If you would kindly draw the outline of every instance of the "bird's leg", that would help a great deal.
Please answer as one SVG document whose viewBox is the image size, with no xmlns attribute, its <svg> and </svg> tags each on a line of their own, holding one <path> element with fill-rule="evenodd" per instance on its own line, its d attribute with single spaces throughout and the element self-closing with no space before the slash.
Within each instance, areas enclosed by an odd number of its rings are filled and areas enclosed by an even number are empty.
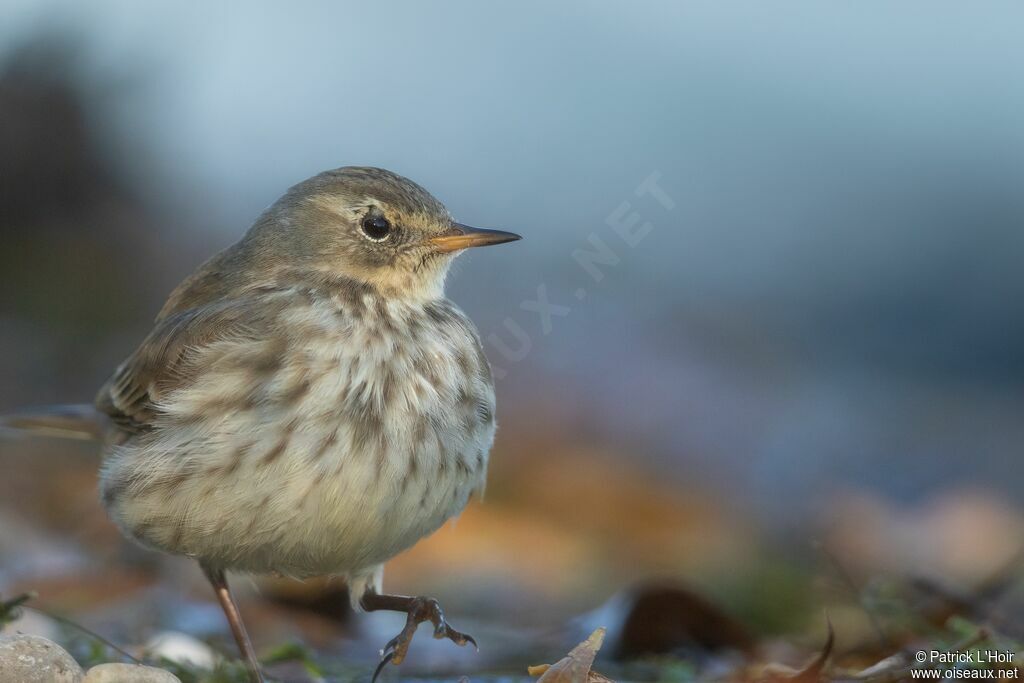
<svg viewBox="0 0 1024 683">
<path fill-rule="evenodd" d="M 264 679 L 253 647 L 242 621 L 240 613 L 230 591 L 224 571 L 220 569 L 214 569 L 201 564 L 203 571 L 213 587 L 221 607 L 229 623 L 232 632 L 242 656 L 245 660 L 253 683 L 264 683 Z"/>
<path fill-rule="evenodd" d="M 443 612 L 437 600 L 429 597 L 421 596 L 416 597 L 378 594 L 370 591 L 361 598 L 360 605 L 367 611 L 392 611 L 407 613 L 407 621 L 404 629 L 383 648 L 381 660 L 373 676 L 374 682 L 388 662 L 397 665 L 404 660 L 416 629 L 422 623 L 429 621 L 434 625 L 434 636 L 437 640 L 446 638 L 461 646 L 471 642 L 477 648 L 476 640 L 471 636 L 452 629 L 445 620 Z"/>
</svg>

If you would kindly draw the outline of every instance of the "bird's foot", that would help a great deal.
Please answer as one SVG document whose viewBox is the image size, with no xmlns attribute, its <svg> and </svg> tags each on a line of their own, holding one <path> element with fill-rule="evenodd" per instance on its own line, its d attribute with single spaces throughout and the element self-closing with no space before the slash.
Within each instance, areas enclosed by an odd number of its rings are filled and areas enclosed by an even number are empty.
<svg viewBox="0 0 1024 683">
<path fill-rule="evenodd" d="M 446 621 L 437 599 L 422 596 L 409 599 L 406 607 L 407 617 L 406 625 L 400 633 L 389 641 L 381 652 L 382 658 L 375 671 L 371 683 L 375 683 L 377 678 L 388 664 L 400 665 L 404 660 L 419 625 L 428 621 L 434 625 L 434 639 L 448 639 L 460 646 L 470 643 L 479 650 L 476 640 L 471 636 L 451 628 Z"/>
</svg>

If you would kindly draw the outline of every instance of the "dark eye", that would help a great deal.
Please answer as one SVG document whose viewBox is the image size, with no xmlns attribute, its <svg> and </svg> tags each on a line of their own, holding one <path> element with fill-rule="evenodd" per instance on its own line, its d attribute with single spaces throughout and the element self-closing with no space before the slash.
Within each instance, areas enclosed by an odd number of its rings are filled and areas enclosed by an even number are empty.
<svg viewBox="0 0 1024 683">
<path fill-rule="evenodd" d="M 392 227 L 389 221 L 384 216 L 366 216 L 362 222 L 362 230 L 367 237 L 374 241 L 381 241 L 387 238 L 391 231 Z"/>
</svg>

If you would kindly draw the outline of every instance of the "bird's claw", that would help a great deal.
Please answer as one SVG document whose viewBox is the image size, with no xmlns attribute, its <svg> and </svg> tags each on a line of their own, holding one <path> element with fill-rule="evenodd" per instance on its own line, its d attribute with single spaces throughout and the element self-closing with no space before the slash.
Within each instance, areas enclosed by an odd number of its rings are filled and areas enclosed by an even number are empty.
<svg viewBox="0 0 1024 683">
<path fill-rule="evenodd" d="M 382 652 L 382 659 L 378 664 L 371 679 L 371 683 L 376 683 L 377 679 L 388 663 L 392 661 L 394 654 L 393 652 L 386 652 L 386 650 Z"/>
<path fill-rule="evenodd" d="M 434 626 L 434 639 L 448 639 L 461 647 L 470 642 L 478 652 L 479 646 L 473 637 L 450 627 L 445 620 L 443 612 L 435 599 L 431 598 L 419 597 L 409 606 L 406 624 L 402 631 L 388 642 L 381 652 L 382 657 L 374 673 L 371 683 L 376 683 L 377 678 L 388 664 L 400 665 L 404 660 L 418 625 L 430 621 Z"/>
<path fill-rule="evenodd" d="M 393 654 L 399 642 L 401 634 L 398 636 L 396 636 L 389 641 L 380 652 L 381 656 L 383 657 L 387 654 Z"/>
<path fill-rule="evenodd" d="M 434 639 L 448 639 L 460 646 L 464 646 L 468 643 L 472 644 L 477 651 L 479 651 L 479 647 L 476 641 L 471 635 L 460 632 L 453 629 L 446 623 L 442 622 L 440 626 L 435 627 L 434 634 Z"/>
</svg>

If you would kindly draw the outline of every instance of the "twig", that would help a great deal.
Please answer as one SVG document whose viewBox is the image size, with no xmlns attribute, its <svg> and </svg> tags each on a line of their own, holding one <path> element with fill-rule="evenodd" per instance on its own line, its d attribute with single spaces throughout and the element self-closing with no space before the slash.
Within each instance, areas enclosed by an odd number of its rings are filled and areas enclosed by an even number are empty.
<svg viewBox="0 0 1024 683">
<path fill-rule="evenodd" d="M 19 608 L 27 602 L 38 596 L 34 593 L 24 593 L 7 600 L 0 601 L 0 625 L 17 620 L 20 616 L 20 612 Z"/>
<path fill-rule="evenodd" d="M 42 608 L 30 605 L 24 605 L 25 608 L 48 617 L 60 623 L 78 630 L 129 659 L 136 664 L 142 665 L 143 662 L 126 651 L 103 636 L 80 624 L 68 618 L 56 614 Z"/>
</svg>

